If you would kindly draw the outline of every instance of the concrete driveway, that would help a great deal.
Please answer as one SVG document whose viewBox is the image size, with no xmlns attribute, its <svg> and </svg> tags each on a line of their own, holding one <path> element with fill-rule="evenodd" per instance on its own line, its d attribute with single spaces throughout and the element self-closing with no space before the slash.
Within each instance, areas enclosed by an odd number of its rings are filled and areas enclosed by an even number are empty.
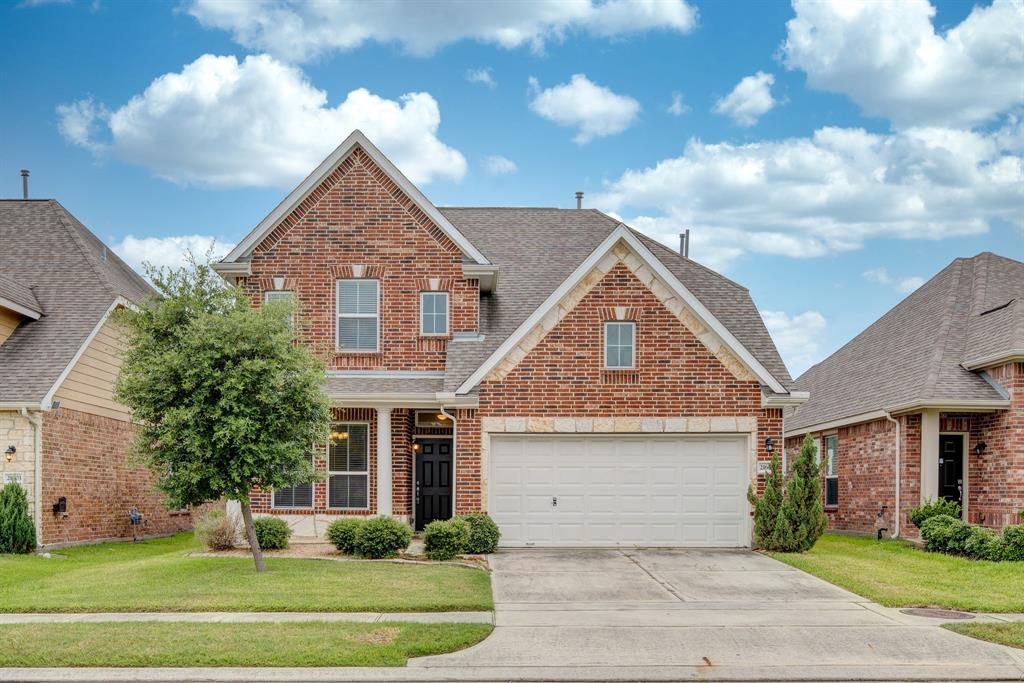
<svg viewBox="0 0 1024 683">
<path fill-rule="evenodd" d="M 412 660 L 410 667 L 429 668 L 440 677 L 515 680 L 1020 680 L 1024 674 L 1024 653 L 956 635 L 937 627 L 938 621 L 901 615 L 762 555 L 744 550 L 530 550 L 498 552 L 492 559 L 497 628 L 485 642 L 458 653 Z"/>
</svg>

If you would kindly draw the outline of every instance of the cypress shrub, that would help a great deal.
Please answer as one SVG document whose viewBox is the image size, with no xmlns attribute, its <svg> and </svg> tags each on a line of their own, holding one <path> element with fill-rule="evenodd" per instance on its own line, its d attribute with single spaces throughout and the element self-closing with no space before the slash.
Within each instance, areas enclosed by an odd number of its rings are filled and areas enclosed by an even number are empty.
<svg viewBox="0 0 1024 683">
<path fill-rule="evenodd" d="M 35 528 L 30 515 L 25 490 L 16 482 L 12 482 L 0 488 L 0 553 L 16 553 L 23 554 L 32 552 L 36 546 Z"/>
</svg>

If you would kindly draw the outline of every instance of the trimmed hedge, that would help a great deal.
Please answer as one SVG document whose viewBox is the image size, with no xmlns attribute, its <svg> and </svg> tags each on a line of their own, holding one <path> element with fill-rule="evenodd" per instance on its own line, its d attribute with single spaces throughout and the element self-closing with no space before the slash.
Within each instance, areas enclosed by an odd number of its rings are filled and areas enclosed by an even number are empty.
<svg viewBox="0 0 1024 683">
<path fill-rule="evenodd" d="M 407 549 L 412 539 L 412 531 L 409 526 L 395 519 L 386 517 L 377 517 L 370 519 L 359 525 L 355 534 L 355 550 L 358 555 L 371 559 L 381 559 L 395 557 L 398 553 Z"/>
<path fill-rule="evenodd" d="M 921 536 L 927 550 L 965 556 L 974 559 L 994 561 L 1024 561 L 1024 525 L 1011 525 L 1004 528 L 1002 536 L 989 529 L 967 523 L 958 518 L 947 515 L 936 515 L 924 521 L 921 527 Z"/>
<path fill-rule="evenodd" d="M 962 512 L 960 504 L 940 498 L 936 500 L 928 502 L 916 508 L 907 509 L 907 517 L 910 522 L 920 529 L 926 520 L 936 516 L 944 515 L 956 518 L 960 518 Z"/>
<path fill-rule="evenodd" d="M 278 550 L 287 548 L 293 531 L 284 520 L 278 517 L 268 516 L 254 519 L 253 524 L 257 540 L 262 550 Z"/>
<path fill-rule="evenodd" d="M 1024 525 L 1010 525 L 1003 528 L 1003 559 L 1015 561 L 1024 561 Z"/>
<path fill-rule="evenodd" d="M 426 554 L 429 559 L 443 561 L 450 560 L 463 553 L 470 537 L 470 524 L 464 519 L 456 517 L 448 520 L 436 520 L 428 524 L 424 530 L 424 545 Z"/>
<path fill-rule="evenodd" d="M 365 518 L 354 517 L 338 519 L 332 522 L 328 527 L 326 531 L 326 537 L 340 552 L 351 555 L 356 554 L 357 546 L 356 540 L 358 532 L 366 522 Z"/>
<path fill-rule="evenodd" d="M 495 523 L 488 515 L 480 513 L 462 516 L 469 526 L 469 535 L 462 552 L 470 554 L 489 554 L 495 552 L 500 538 L 500 531 Z"/>
<path fill-rule="evenodd" d="M 966 541 L 972 527 L 958 518 L 943 513 L 926 519 L 921 525 L 921 536 L 927 550 L 935 552 L 941 552 L 955 554 L 963 554 Z"/>
<path fill-rule="evenodd" d="M 964 544 L 964 554 L 971 558 L 995 561 L 1004 559 L 1005 551 L 1003 538 L 990 529 L 978 526 L 971 526 Z"/>
</svg>

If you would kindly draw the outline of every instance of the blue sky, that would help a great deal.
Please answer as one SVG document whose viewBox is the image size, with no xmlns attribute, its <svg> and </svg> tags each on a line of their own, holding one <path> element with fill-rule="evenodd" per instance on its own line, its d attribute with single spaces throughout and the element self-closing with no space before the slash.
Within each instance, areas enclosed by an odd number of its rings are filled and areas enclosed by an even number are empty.
<svg viewBox="0 0 1024 683">
<path fill-rule="evenodd" d="M 20 195 L 19 168 L 30 168 L 33 197 L 55 197 L 130 261 L 176 262 L 185 247 L 201 248 L 214 238 L 226 247 L 243 236 L 356 125 L 362 128 L 439 205 L 572 206 L 576 189 L 586 191 L 585 205 L 604 209 L 673 246 L 681 229 L 693 230 L 692 256 L 749 287 L 794 375 L 833 351 L 953 259 L 987 250 L 1024 260 L 1024 3 L 1020 0 L 988 2 L 746 3 L 623 0 L 453 4 L 448 2 L 339 4 L 320 11 L 300 0 L 137 2 L 27 1 L 1 7 L 0 197 Z"/>
</svg>

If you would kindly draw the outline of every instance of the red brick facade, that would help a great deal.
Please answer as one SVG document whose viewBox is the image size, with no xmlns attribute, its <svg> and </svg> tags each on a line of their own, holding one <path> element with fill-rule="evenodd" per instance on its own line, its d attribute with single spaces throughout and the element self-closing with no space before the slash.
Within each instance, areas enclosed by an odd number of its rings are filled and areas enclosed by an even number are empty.
<svg viewBox="0 0 1024 683">
<path fill-rule="evenodd" d="M 153 489 L 151 475 L 145 468 L 134 466 L 128 461 L 128 452 L 134 433 L 133 427 L 127 422 L 62 408 L 42 414 L 42 544 L 49 545 L 132 537 L 129 510 L 137 506 L 145 523 L 138 528 L 139 535 L 154 536 L 190 529 L 192 521 L 190 512 L 168 511 L 162 496 Z M 51 511 L 60 496 L 66 498 L 66 514 L 60 515 Z"/>
</svg>

